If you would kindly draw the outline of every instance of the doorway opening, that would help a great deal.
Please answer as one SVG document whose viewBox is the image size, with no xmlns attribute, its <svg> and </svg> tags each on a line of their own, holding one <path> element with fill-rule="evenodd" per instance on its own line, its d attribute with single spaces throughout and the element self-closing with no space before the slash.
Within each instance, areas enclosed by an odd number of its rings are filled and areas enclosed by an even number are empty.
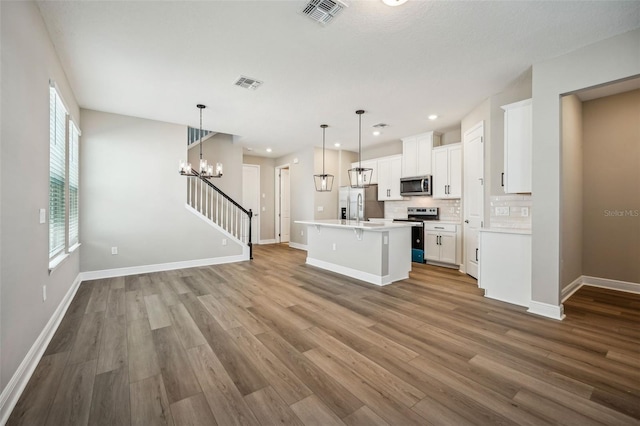
<svg viewBox="0 0 640 426">
<path fill-rule="evenodd" d="M 290 240 L 290 223 L 291 219 L 290 204 L 290 168 L 288 164 L 275 167 L 275 237 L 277 243 L 288 243 Z"/>
<path fill-rule="evenodd" d="M 243 164 L 243 179 L 242 206 L 253 213 L 251 221 L 251 244 L 259 244 L 260 238 L 260 166 L 251 164 Z"/>
</svg>

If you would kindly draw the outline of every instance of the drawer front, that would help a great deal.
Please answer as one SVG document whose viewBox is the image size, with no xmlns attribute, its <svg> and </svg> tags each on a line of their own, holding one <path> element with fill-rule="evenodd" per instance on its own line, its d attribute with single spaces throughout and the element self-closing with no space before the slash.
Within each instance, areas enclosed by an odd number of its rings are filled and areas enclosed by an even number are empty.
<svg viewBox="0 0 640 426">
<path fill-rule="evenodd" d="M 427 223 L 426 221 L 424 226 L 426 231 L 427 230 L 441 232 L 456 232 L 457 230 L 457 225 L 453 224 L 443 224 Z"/>
</svg>

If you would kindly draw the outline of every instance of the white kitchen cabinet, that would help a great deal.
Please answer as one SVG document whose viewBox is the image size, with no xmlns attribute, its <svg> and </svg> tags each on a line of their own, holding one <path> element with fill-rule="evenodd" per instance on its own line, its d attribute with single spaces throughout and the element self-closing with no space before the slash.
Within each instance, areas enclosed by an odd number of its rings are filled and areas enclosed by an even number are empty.
<svg viewBox="0 0 640 426">
<path fill-rule="evenodd" d="M 443 199 L 448 198 L 454 199 L 461 198 L 462 186 L 462 157 L 461 144 L 457 143 L 434 148 L 432 154 L 433 165 L 432 170 L 433 174 L 432 187 L 432 192 L 433 198 Z"/>
<path fill-rule="evenodd" d="M 378 177 L 378 201 L 404 200 L 400 193 L 400 181 L 402 165 L 402 155 L 394 155 L 396 156 L 382 157 L 377 159 Z"/>
<path fill-rule="evenodd" d="M 419 135 L 403 138 L 402 177 L 414 177 L 428 175 L 432 175 L 432 148 L 441 144 L 441 134 L 434 132 L 429 132 Z"/>
<path fill-rule="evenodd" d="M 375 159 L 371 160 L 362 161 L 361 163 L 361 167 L 366 168 L 370 168 L 373 170 L 371 175 L 371 179 L 370 182 L 365 182 L 363 183 L 373 184 L 377 184 L 378 182 L 377 160 Z M 360 163 L 359 162 L 355 162 L 351 164 L 352 169 L 353 168 L 360 167 Z"/>
<path fill-rule="evenodd" d="M 427 261 L 433 261 L 439 263 L 444 263 L 459 266 L 459 253 L 458 255 L 459 241 L 458 226 L 453 224 L 435 224 L 425 223 L 424 236 L 425 243 L 424 252 L 424 256 Z"/>
<path fill-rule="evenodd" d="M 483 229 L 479 234 L 479 287 L 484 289 L 486 297 L 503 301 L 522 306 L 529 307 L 531 299 L 531 232 L 520 232 L 508 230 L 499 230 Z"/>
<path fill-rule="evenodd" d="M 505 193 L 531 193 L 532 183 L 532 104 L 531 99 L 502 106 L 504 113 L 504 173 L 502 182 Z"/>
</svg>

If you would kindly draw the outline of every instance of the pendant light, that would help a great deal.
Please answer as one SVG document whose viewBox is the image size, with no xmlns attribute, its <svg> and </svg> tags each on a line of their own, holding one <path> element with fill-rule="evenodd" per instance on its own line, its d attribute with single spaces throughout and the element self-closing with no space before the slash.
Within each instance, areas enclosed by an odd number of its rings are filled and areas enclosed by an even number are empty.
<svg viewBox="0 0 640 426">
<path fill-rule="evenodd" d="M 221 163 L 216 163 L 215 170 L 215 175 L 214 172 L 214 168 L 213 164 L 208 164 L 207 160 L 203 159 L 202 146 L 202 138 L 203 134 L 202 125 L 202 111 L 207 107 L 202 104 L 198 104 L 197 107 L 200 111 L 199 145 L 199 157 L 200 161 L 199 174 L 201 178 L 218 178 L 222 177 L 222 172 L 223 168 Z M 191 164 L 187 161 L 183 162 L 180 162 L 179 173 L 186 176 L 193 176 Z"/>
<path fill-rule="evenodd" d="M 322 124 L 321 126 L 323 134 L 323 141 L 322 164 L 322 174 L 318 174 L 314 175 L 315 188 L 317 192 L 331 192 L 332 188 L 334 177 L 333 175 L 327 174 L 325 172 L 325 132 L 328 125 Z"/>
<path fill-rule="evenodd" d="M 348 170 L 349 181 L 352 188 L 364 188 L 369 187 L 373 171 L 372 168 L 362 168 L 361 151 L 361 143 L 362 115 L 366 111 L 362 110 L 357 110 L 356 113 L 359 117 L 359 136 L 358 159 L 358 167 L 354 168 Z"/>
</svg>

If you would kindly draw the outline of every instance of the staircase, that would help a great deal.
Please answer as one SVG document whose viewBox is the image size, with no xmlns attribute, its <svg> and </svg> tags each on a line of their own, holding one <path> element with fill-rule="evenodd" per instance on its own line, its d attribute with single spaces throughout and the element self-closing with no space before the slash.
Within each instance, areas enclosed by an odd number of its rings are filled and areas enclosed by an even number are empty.
<svg viewBox="0 0 640 426">
<path fill-rule="evenodd" d="M 251 239 L 251 221 L 253 214 L 251 210 L 247 210 L 222 191 L 207 179 L 202 177 L 194 170 L 191 175 L 186 176 L 188 181 L 187 200 L 187 205 L 213 223 L 228 237 L 243 245 L 248 248 L 249 254 L 249 258 L 253 260 L 253 255 Z"/>
</svg>

